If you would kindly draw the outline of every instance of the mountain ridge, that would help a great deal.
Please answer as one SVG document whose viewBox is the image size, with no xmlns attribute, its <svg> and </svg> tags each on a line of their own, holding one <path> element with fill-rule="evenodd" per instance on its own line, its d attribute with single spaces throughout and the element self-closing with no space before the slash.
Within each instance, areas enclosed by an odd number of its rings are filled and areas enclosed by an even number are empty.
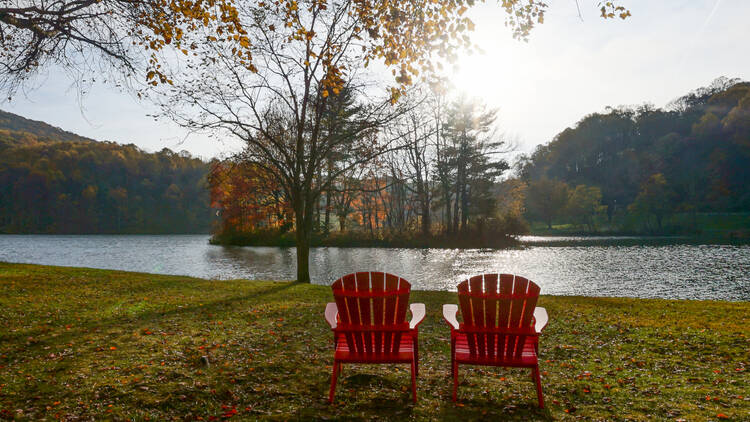
<svg viewBox="0 0 750 422">
<path fill-rule="evenodd" d="M 71 142 L 97 142 L 96 140 L 70 132 L 42 121 L 33 120 L 4 110 L 0 110 L 0 147 L 15 146 L 29 146 L 42 143 Z"/>
</svg>

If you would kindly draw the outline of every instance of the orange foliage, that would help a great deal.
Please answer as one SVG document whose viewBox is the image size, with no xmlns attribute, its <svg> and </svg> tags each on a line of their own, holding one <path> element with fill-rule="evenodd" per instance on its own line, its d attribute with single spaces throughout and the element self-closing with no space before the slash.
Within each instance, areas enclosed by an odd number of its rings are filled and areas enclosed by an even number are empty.
<svg viewBox="0 0 750 422">
<path fill-rule="evenodd" d="M 248 232 L 260 228 L 277 228 L 292 222 L 293 213 L 290 205 L 276 179 L 265 170 L 253 164 L 230 162 L 217 163 L 212 169 L 208 177 L 210 187 L 211 207 L 218 210 L 222 222 L 221 232 Z"/>
</svg>

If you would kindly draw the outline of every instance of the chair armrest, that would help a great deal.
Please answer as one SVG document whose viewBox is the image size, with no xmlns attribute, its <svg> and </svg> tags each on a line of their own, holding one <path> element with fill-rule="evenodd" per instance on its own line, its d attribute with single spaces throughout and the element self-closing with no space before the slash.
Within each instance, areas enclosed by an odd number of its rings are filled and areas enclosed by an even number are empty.
<svg viewBox="0 0 750 422">
<path fill-rule="evenodd" d="M 325 311 L 325 318 L 328 323 L 332 329 L 335 329 L 337 325 L 337 319 L 338 311 L 336 303 L 327 303 Z"/>
<path fill-rule="evenodd" d="M 410 306 L 410 310 L 412 314 L 412 318 L 409 326 L 412 330 L 417 328 L 421 323 L 424 319 L 426 314 L 426 309 L 424 303 L 411 303 Z"/>
<path fill-rule="evenodd" d="M 446 322 L 450 325 L 452 329 L 459 330 L 459 324 L 457 318 L 458 306 L 454 304 L 443 304 L 443 317 Z"/>
<path fill-rule="evenodd" d="M 545 308 L 538 307 L 534 309 L 535 328 L 536 333 L 541 333 L 546 326 L 548 322 L 548 315 Z"/>
</svg>

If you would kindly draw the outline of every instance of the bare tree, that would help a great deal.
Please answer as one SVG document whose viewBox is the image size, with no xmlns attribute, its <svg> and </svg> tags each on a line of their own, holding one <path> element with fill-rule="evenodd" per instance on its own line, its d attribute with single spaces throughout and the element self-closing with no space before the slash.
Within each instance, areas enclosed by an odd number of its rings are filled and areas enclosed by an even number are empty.
<svg viewBox="0 0 750 422">
<path fill-rule="evenodd" d="M 419 97 L 414 96 L 411 100 L 415 103 L 405 115 L 394 125 L 404 147 L 397 157 L 399 161 L 403 162 L 403 166 L 399 166 L 398 174 L 402 174 L 410 181 L 403 186 L 414 194 L 413 200 L 420 219 L 420 224 L 422 236 L 430 236 L 432 223 L 431 214 L 431 203 L 432 197 L 430 185 L 431 176 L 433 172 L 432 165 L 432 158 L 434 145 L 430 145 L 430 140 L 437 132 L 437 124 L 430 110 L 434 105 L 434 100 L 423 94 L 419 94 Z M 396 164 L 391 164 L 392 172 L 396 178 Z"/>
<path fill-rule="evenodd" d="M 357 55 L 362 23 L 351 15 L 350 3 L 330 4 L 312 2 L 294 16 L 306 28 L 304 35 L 283 30 L 287 11 L 259 13 L 255 8 L 238 6 L 240 17 L 253 42 L 254 67 L 245 66 L 235 50 L 220 43 L 207 43 L 196 60 L 185 68 L 171 70 L 169 77 L 174 80 L 174 86 L 154 96 L 165 114 L 183 126 L 196 130 L 219 131 L 242 140 L 246 144 L 240 158 L 263 168 L 281 184 L 294 209 L 298 266 L 297 281 L 309 282 L 309 249 L 316 208 L 322 192 L 332 189 L 340 176 L 384 153 L 399 147 L 395 139 L 379 129 L 403 112 L 404 107 L 393 105 L 389 96 L 378 99 L 372 96 L 366 85 L 357 84 L 355 75 L 331 74 L 341 69 L 358 69 L 364 65 L 362 57 Z M 329 114 L 338 108 L 344 92 L 351 92 L 361 102 L 347 118 L 328 119 Z M 335 159 L 336 166 L 329 165 Z"/>
</svg>

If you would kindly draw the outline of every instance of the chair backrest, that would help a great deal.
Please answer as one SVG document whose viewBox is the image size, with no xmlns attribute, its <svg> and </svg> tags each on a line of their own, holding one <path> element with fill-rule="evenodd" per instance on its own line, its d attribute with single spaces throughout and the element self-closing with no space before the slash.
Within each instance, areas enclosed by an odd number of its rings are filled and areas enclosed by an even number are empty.
<svg viewBox="0 0 750 422">
<path fill-rule="evenodd" d="M 470 355 L 489 360 L 506 360 L 520 358 L 527 335 L 535 336 L 533 325 L 533 316 L 540 290 L 539 286 L 523 277 L 509 274 L 486 274 L 475 276 L 458 284 L 459 303 L 463 320 L 459 330 L 467 334 L 467 339 Z"/>
<path fill-rule="evenodd" d="M 332 287 L 340 321 L 335 331 L 345 336 L 350 351 L 366 355 L 398 353 L 402 334 L 410 329 L 405 319 L 411 285 L 404 279 L 391 274 L 380 272 L 359 272 L 344 276 L 334 282 Z"/>
</svg>

